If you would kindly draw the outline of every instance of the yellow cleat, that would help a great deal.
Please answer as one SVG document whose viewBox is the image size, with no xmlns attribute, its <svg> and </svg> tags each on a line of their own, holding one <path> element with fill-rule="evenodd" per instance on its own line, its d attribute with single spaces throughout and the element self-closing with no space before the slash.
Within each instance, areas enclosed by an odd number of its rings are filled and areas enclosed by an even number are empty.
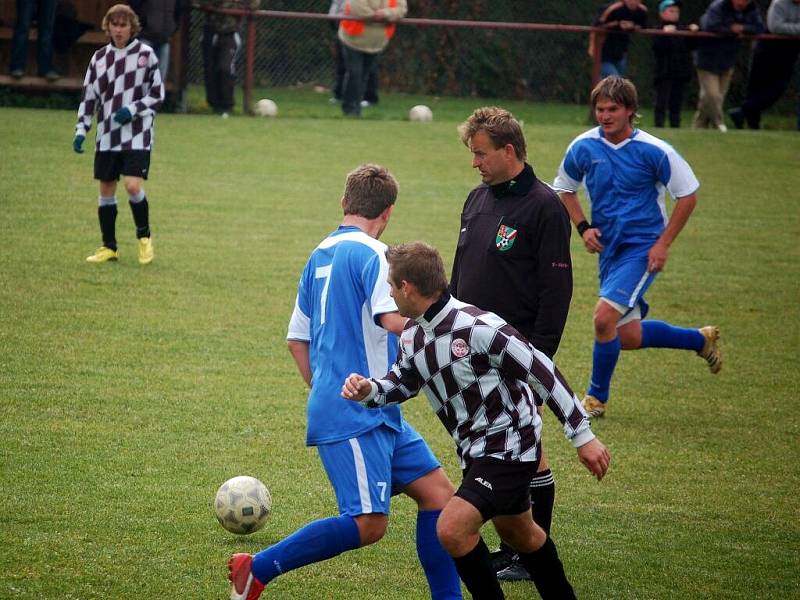
<svg viewBox="0 0 800 600">
<path fill-rule="evenodd" d="M 606 404 L 600 401 L 592 395 L 586 394 L 582 402 L 582 406 L 585 412 L 591 417 L 603 417 L 606 410 Z"/>
<path fill-rule="evenodd" d="M 102 263 L 110 261 L 117 261 L 119 257 L 119 252 L 104 246 L 101 246 L 91 255 L 86 258 L 86 261 L 92 263 Z"/>
<path fill-rule="evenodd" d="M 150 264 L 154 258 L 154 252 L 151 238 L 147 237 L 143 237 L 138 240 L 139 245 L 138 250 L 138 257 L 139 263 L 143 265 Z"/>
<path fill-rule="evenodd" d="M 720 332 L 718 326 L 706 326 L 699 329 L 704 338 L 704 347 L 696 353 L 707 361 L 711 374 L 716 374 L 721 370 L 722 364 L 722 359 L 721 352 L 719 345 Z"/>
</svg>

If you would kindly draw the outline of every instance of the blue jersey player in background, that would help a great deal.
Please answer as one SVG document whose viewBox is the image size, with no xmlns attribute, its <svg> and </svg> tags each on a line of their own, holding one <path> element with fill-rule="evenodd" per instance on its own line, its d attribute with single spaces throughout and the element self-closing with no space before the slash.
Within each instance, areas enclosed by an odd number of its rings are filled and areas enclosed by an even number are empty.
<svg viewBox="0 0 800 600">
<path fill-rule="evenodd" d="M 591 104 L 599 126 L 580 135 L 569 145 L 554 183 L 588 252 L 599 254 L 599 298 L 594 311 L 595 338 L 591 380 L 582 405 L 590 416 L 603 416 L 609 396 L 610 382 L 621 350 L 648 348 L 669 348 L 693 350 L 706 360 L 712 373 L 719 372 L 722 362 L 718 345 L 719 329 L 714 326 L 687 329 L 653 319 L 644 320 L 649 310 L 643 296 L 667 261 L 669 248 L 685 225 L 695 206 L 699 183 L 686 161 L 667 143 L 634 127 L 638 102 L 636 87 L 628 80 L 615 75 L 600 81 L 591 93 Z M 585 186 L 591 209 L 591 225 L 586 219 L 577 196 L 581 183 Z M 664 200 L 667 190 L 677 203 L 668 220 Z"/>
<path fill-rule="evenodd" d="M 316 247 L 308 260 L 300 278 L 296 303 L 287 334 L 289 349 L 301 375 L 310 387 L 307 408 L 307 444 L 316 447 L 336 495 L 340 516 L 313 521 L 280 542 L 254 555 L 235 553 L 229 561 L 229 578 L 232 584 L 231 600 L 255 600 L 271 580 L 283 573 L 381 540 L 387 528 L 391 495 L 404 492 L 418 504 L 416 547 L 434 600 L 462 599 L 459 578 L 452 560 L 443 549 L 436 535 L 437 518 L 454 493 L 452 485 L 422 437 L 404 420 L 397 406 L 371 411 L 341 397 L 341 383 L 350 373 L 362 370 L 375 377 L 385 374 L 397 355 L 397 337 L 406 325 L 389 293 L 386 245 L 378 240 L 387 225 L 397 196 L 397 182 L 384 167 L 364 164 L 348 175 L 342 202 L 344 217 L 342 224 Z"/>
</svg>

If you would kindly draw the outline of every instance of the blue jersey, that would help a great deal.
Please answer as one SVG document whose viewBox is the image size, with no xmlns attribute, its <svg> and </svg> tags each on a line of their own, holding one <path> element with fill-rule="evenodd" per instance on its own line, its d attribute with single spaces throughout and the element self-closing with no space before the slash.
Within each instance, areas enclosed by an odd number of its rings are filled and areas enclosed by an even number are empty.
<svg viewBox="0 0 800 600">
<path fill-rule="evenodd" d="M 300 279 L 295 307 L 289 326 L 287 339 L 309 342 L 312 384 L 307 407 L 307 445 L 314 445 L 346 440 L 384 424 L 398 431 L 403 430 L 399 408 L 370 410 L 341 397 L 341 389 L 346 377 L 354 372 L 367 373 L 374 377 L 383 376 L 394 362 L 397 352 L 397 337 L 376 324 L 379 315 L 398 310 L 389 293 L 388 266 L 385 256 L 386 245 L 353 226 L 341 226 L 320 243 L 310 256 Z"/>
<path fill-rule="evenodd" d="M 612 259 L 622 245 L 641 246 L 645 255 L 663 231 L 668 221 L 664 202 L 665 190 L 675 199 L 691 195 L 698 189 L 699 183 L 687 162 L 667 143 L 636 128 L 630 137 L 615 145 L 604 138 L 602 128 L 596 127 L 575 138 L 568 148 L 553 185 L 558 189 L 577 192 L 581 184 L 585 185 L 587 196 L 591 205 L 591 223 L 602 232 L 601 242 L 604 246 L 600 261 Z"/>
</svg>

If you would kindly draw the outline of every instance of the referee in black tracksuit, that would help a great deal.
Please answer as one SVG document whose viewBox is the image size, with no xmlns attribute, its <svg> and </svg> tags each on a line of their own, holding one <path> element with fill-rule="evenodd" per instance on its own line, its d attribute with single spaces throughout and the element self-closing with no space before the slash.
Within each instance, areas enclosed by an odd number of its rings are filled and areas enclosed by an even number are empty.
<svg viewBox="0 0 800 600">
<path fill-rule="evenodd" d="M 507 321 L 543 353 L 552 358 L 558 348 L 566 321 L 573 289 L 570 247 L 570 220 L 555 191 L 536 178 L 531 166 L 526 163 L 526 145 L 520 124 L 508 111 L 494 107 L 478 108 L 459 129 L 463 141 L 473 154 L 473 167 L 480 171 L 483 183 L 470 192 L 462 210 L 460 230 L 450 283 L 450 292 L 461 300 L 497 314 Z M 555 493 L 553 477 L 543 453 L 538 472 L 530 482 L 533 519 L 549 534 Z M 501 549 L 493 553 L 493 561 L 499 578 L 506 580 L 528 579 L 527 571 L 514 559 L 513 550 L 501 544 Z"/>
</svg>

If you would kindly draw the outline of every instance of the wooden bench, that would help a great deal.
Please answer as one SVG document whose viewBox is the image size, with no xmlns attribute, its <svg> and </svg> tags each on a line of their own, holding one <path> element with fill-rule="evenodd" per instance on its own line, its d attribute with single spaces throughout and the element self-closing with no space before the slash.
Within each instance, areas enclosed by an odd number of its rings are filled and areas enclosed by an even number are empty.
<svg viewBox="0 0 800 600">
<path fill-rule="evenodd" d="M 74 91 L 82 88 L 83 79 L 88 62 L 94 51 L 107 43 L 107 37 L 103 31 L 89 31 L 83 34 L 66 55 L 54 53 L 54 68 L 64 76 L 53 82 L 48 81 L 42 77 L 29 75 L 36 72 L 36 64 L 35 55 L 38 33 L 36 29 L 32 28 L 29 33 L 28 49 L 27 74 L 19 79 L 12 78 L 8 73 L 11 40 L 13 36 L 13 27 L 5 26 L 0 26 L 0 59 L 4 68 L 0 72 L 0 85 L 30 90 Z"/>
<path fill-rule="evenodd" d="M 28 36 L 28 55 L 26 75 L 19 79 L 13 78 L 9 75 L 9 67 L 15 17 L 15 0 L 0 0 L 0 86 L 17 89 L 21 91 L 80 91 L 88 64 L 94 52 L 108 42 L 107 36 L 100 28 L 103 15 L 118 0 L 72 0 L 80 22 L 94 24 L 97 28 L 85 32 L 65 53 L 54 52 L 53 67 L 62 76 L 58 79 L 51 82 L 42 77 L 34 76 L 36 72 L 36 44 L 38 37 L 38 32 L 35 26 L 31 27 Z M 165 83 L 167 92 L 173 92 L 181 87 L 179 83 L 183 75 L 183 50 L 185 29 L 177 32 L 171 41 L 169 74 Z"/>
</svg>

